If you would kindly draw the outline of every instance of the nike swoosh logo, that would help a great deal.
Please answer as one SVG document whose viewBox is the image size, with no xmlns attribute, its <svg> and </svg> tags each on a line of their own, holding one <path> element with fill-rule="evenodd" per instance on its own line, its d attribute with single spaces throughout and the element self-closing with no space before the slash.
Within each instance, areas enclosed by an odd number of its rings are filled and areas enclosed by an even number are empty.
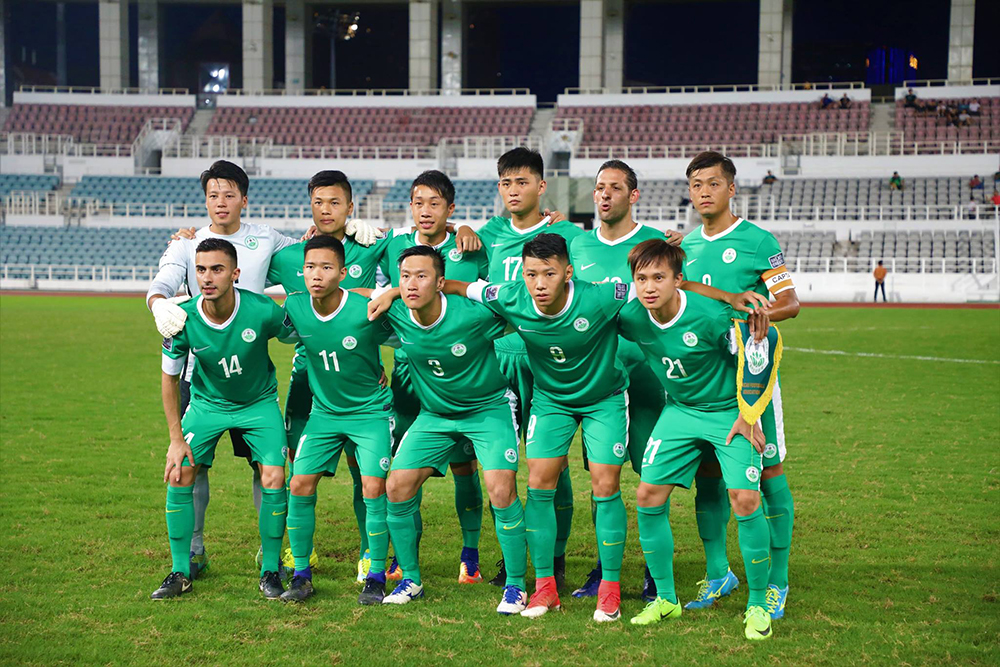
<svg viewBox="0 0 1000 667">
<path fill-rule="evenodd" d="M 291 531 L 292 530 L 296 530 L 300 528 L 301 527 L 295 527 L 289 526 L 288 525 L 287 530 Z"/>
<path fill-rule="evenodd" d="M 686 266 L 690 266 L 692 264 L 697 261 L 698 258 L 696 258 L 686 262 Z"/>
<path fill-rule="evenodd" d="M 198 354 L 197 353 L 205 350 L 210 349 L 211 346 L 204 346 L 206 347 L 198 348 L 192 348 L 191 352 L 194 354 Z"/>
<path fill-rule="evenodd" d="M 277 512 L 272 511 L 272 516 L 280 516 L 286 514 L 286 512 L 285 511 Z"/>
<path fill-rule="evenodd" d="M 492 242 L 491 247 L 500 247 L 506 244 L 503 243 L 493 243 Z"/>
<path fill-rule="evenodd" d="M 642 551 L 643 554 L 646 555 L 655 553 L 655 549 L 654 551 Z"/>
<path fill-rule="evenodd" d="M 503 526 L 504 531 L 505 530 L 511 530 L 515 528 L 520 525 L 523 521 L 523 519 L 522 519 L 512 526 Z"/>
<path fill-rule="evenodd" d="M 482 505 L 481 505 L 477 507 L 467 507 L 466 506 L 465 511 L 469 512 L 474 511 L 478 509 L 480 510 L 482 509 Z"/>
<path fill-rule="evenodd" d="M 595 262 L 596 263 L 591 263 L 580 267 L 580 270 L 585 270 L 595 265 L 597 263 Z"/>
<path fill-rule="evenodd" d="M 304 273 L 300 271 L 295 274 L 299 277 L 303 277 L 304 275 Z"/>
<path fill-rule="evenodd" d="M 537 529 L 529 529 L 525 528 L 526 532 L 537 532 Z"/>
<path fill-rule="evenodd" d="M 299 338 L 304 338 L 311 337 L 314 335 L 310 334 L 298 334 Z"/>
<path fill-rule="evenodd" d="M 519 325 L 518 329 L 523 332 L 527 332 L 540 333 L 540 332 L 536 330 L 526 329 Z"/>
<path fill-rule="evenodd" d="M 389 531 L 385 530 L 387 531 L 383 531 L 376 533 L 369 532 L 368 535 L 371 537 L 379 536 L 387 533 Z"/>
<path fill-rule="evenodd" d="M 568 505 L 570 506 L 556 506 L 556 511 L 561 511 L 571 509 L 573 509 L 573 505 Z"/>
<path fill-rule="evenodd" d="M 174 513 L 182 511 L 181 509 L 178 509 L 174 510 L 166 510 L 166 513 Z"/>
<path fill-rule="evenodd" d="M 770 557 L 759 560 L 753 559 L 752 560 L 752 564 L 760 564 L 768 561 Z"/>
<path fill-rule="evenodd" d="M 765 515 L 765 518 L 768 519 L 777 518 L 785 515 L 784 514 L 784 513 L 781 514 L 769 516 Z"/>
<path fill-rule="evenodd" d="M 602 541 L 603 545 L 609 547 L 624 544 L 624 541 L 615 542 L 613 543 L 609 543 L 605 541 Z"/>
</svg>

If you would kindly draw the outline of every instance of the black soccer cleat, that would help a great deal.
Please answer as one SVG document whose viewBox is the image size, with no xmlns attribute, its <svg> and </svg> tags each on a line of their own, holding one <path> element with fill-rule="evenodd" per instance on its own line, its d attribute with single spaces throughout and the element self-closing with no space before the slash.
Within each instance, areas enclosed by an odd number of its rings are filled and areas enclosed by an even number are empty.
<svg viewBox="0 0 1000 667">
<path fill-rule="evenodd" d="M 495 577 L 488 582 L 491 585 L 502 588 L 506 586 L 506 582 L 507 574 L 504 559 L 500 559 L 496 564 L 499 570 Z"/>
<path fill-rule="evenodd" d="M 151 594 L 151 599 L 156 600 L 160 600 L 178 597 L 192 590 L 192 585 L 190 579 L 181 572 L 175 571 L 169 574 L 163 581 L 158 589 Z"/>
<path fill-rule="evenodd" d="M 260 578 L 259 585 L 259 589 L 263 594 L 265 598 L 271 600 L 280 599 L 285 591 L 281 582 L 279 574 L 273 571 L 265 571 Z"/>
<path fill-rule="evenodd" d="M 554 575 L 557 591 L 563 591 L 565 584 L 565 554 L 554 558 Z"/>
<path fill-rule="evenodd" d="M 366 579 L 363 591 L 359 594 L 358 603 L 362 605 L 381 605 L 385 594 L 385 583 L 375 578 L 370 577 Z"/>
<path fill-rule="evenodd" d="M 303 576 L 293 576 L 288 590 L 280 594 L 280 599 L 284 602 L 301 602 L 312 596 L 314 591 L 311 579 Z"/>
</svg>

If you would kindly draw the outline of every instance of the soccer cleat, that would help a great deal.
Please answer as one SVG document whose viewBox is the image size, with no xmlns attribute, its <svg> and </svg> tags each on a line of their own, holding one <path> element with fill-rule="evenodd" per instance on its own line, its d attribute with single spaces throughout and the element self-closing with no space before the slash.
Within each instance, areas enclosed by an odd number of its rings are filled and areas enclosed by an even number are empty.
<svg viewBox="0 0 1000 667">
<path fill-rule="evenodd" d="M 572 596 L 576 598 L 593 597 L 597 595 L 601 581 L 602 571 L 599 563 L 589 574 L 585 584 L 573 591 Z"/>
<path fill-rule="evenodd" d="M 611 582 L 602 580 L 599 586 L 598 601 L 593 617 L 596 622 L 609 622 L 619 620 L 621 616 L 620 611 L 620 582 Z"/>
<path fill-rule="evenodd" d="M 725 577 L 712 580 L 703 580 L 699 582 L 699 589 L 697 597 L 693 600 L 684 605 L 684 609 L 698 609 L 711 607 L 718 600 L 729 595 L 738 588 L 739 582 L 738 578 L 729 570 Z"/>
<path fill-rule="evenodd" d="M 525 610 L 528 600 L 527 593 L 517 586 L 512 585 L 505 586 L 501 601 L 497 608 L 497 612 L 502 615 L 509 615 L 518 614 Z"/>
<path fill-rule="evenodd" d="M 560 591 L 564 590 L 565 584 L 565 553 L 561 556 L 556 556 L 553 563 L 554 569 L 554 576 L 556 583 L 557 590 Z"/>
<path fill-rule="evenodd" d="M 561 609 L 561 603 L 556 589 L 554 577 L 547 577 L 536 580 L 536 590 L 529 600 L 526 608 L 520 612 L 521 616 L 529 618 L 536 618 L 541 616 L 552 610 L 557 611 Z"/>
<path fill-rule="evenodd" d="M 385 583 L 381 580 L 374 577 L 366 578 L 364 588 L 358 599 L 358 603 L 362 605 L 377 605 L 383 603 L 385 596 Z"/>
<path fill-rule="evenodd" d="M 767 611 L 762 606 L 753 606 L 748 608 L 744 615 L 745 633 L 746 638 L 750 640 L 765 640 L 771 638 L 771 618 Z"/>
<path fill-rule="evenodd" d="M 644 601 L 649 602 L 654 602 L 657 598 L 657 588 L 649 570 L 646 566 L 643 587 L 641 596 Z"/>
<path fill-rule="evenodd" d="M 507 574 L 504 559 L 501 558 L 496 564 L 499 569 L 495 577 L 488 582 L 491 585 L 498 587 L 505 587 Z"/>
<path fill-rule="evenodd" d="M 401 569 L 395 556 L 393 556 L 390 564 L 386 571 L 386 577 L 387 581 L 400 581 L 404 577 Z"/>
<path fill-rule="evenodd" d="M 783 618 L 784 614 L 785 604 L 789 589 L 789 587 L 779 588 L 775 585 L 769 584 L 766 590 L 766 598 L 767 610 L 772 620 Z"/>
<path fill-rule="evenodd" d="M 151 599 L 156 600 L 166 599 L 180 596 L 192 590 L 192 585 L 190 579 L 181 572 L 176 571 L 170 573 L 163 581 L 157 590 L 151 594 Z"/>
<path fill-rule="evenodd" d="M 366 550 L 358 562 L 357 579 L 357 583 L 365 583 L 371 566 L 370 550 Z"/>
<path fill-rule="evenodd" d="M 482 582 L 483 578 L 479 568 L 478 553 L 478 549 L 463 548 L 461 553 L 460 570 L 458 580 L 459 584 L 474 584 Z"/>
<path fill-rule="evenodd" d="M 259 589 L 263 594 L 265 598 L 271 600 L 280 598 L 285 591 L 278 572 L 270 571 L 265 571 L 259 581 Z"/>
<path fill-rule="evenodd" d="M 285 602 L 301 602 L 313 595 L 314 591 L 311 579 L 303 576 L 293 576 L 292 580 L 287 591 L 284 592 L 280 595 L 280 599 Z"/>
<path fill-rule="evenodd" d="M 196 554 L 193 550 L 190 554 L 189 564 L 190 568 L 190 580 L 192 581 L 196 579 L 205 572 L 206 572 L 209 566 L 209 560 L 207 556 L 207 552 L 203 552 L 200 554 Z"/>
<path fill-rule="evenodd" d="M 424 594 L 422 585 L 419 585 L 409 579 L 403 579 L 396 587 L 390 595 L 385 596 L 382 600 L 382 604 L 392 604 L 401 605 L 406 604 L 415 599 L 422 598 Z"/>
<path fill-rule="evenodd" d="M 631 624 L 636 625 L 647 625 L 655 623 L 665 619 L 676 618 L 680 617 L 682 613 L 682 606 L 678 603 L 672 603 L 662 598 L 656 597 L 653 601 L 649 602 L 642 611 L 630 620 Z"/>
</svg>

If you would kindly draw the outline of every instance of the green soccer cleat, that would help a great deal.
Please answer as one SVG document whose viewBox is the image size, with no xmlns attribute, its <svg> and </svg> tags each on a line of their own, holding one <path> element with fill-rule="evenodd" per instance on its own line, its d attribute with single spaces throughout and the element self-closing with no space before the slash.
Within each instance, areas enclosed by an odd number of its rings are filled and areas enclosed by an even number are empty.
<svg viewBox="0 0 1000 667">
<path fill-rule="evenodd" d="M 681 617 L 682 612 L 682 608 L 679 602 L 672 603 L 662 598 L 658 597 L 651 602 L 649 602 L 641 612 L 630 620 L 631 624 L 636 625 L 647 625 L 656 623 L 662 620 Z"/>
<path fill-rule="evenodd" d="M 367 580 L 371 565 L 371 558 L 369 550 L 365 550 L 361 558 L 358 562 L 356 582 L 361 583 L 365 583 Z"/>
<path fill-rule="evenodd" d="M 745 623 L 745 635 L 747 639 L 756 641 L 769 639 L 772 633 L 771 628 L 771 619 L 770 615 L 764 607 L 758 606 L 753 606 L 748 608 L 744 615 Z"/>
<path fill-rule="evenodd" d="M 293 573 L 295 569 L 294 556 L 289 546 L 283 551 L 281 559 L 281 567 L 286 571 L 289 576 Z M 319 562 L 315 547 L 310 555 L 309 564 L 310 569 L 316 569 Z M 262 553 L 258 553 L 257 561 L 258 568 L 261 565 Z M 282 572 L 282 579 L 288 578 Z"/>
</svg>

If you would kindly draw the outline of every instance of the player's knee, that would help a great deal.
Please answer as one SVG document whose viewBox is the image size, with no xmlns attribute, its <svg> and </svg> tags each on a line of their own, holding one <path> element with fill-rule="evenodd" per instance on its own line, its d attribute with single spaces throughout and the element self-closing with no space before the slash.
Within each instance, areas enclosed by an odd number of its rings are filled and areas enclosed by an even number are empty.
<svg viewBox="0 0 1000 667">
<path fill-rule="evenodd" d="M 665 503 L 673 487 L 648 484 L 640 482 L 636 492 L 637 501 L 637 505 L 641 507 L 657 507 Z"/>
<path fill-rule="evenodd" d="M 761 479 L 764 480 L 775 478 L 784 474 L 783 463 L 779 463 L 775 465 L 763 468 Z"/>
<path fill-rule="evenodd" d="M 290 481 L 289 487 L 293 496 L 309 496 L 315 493 L 317 487 L 315 476 L 299 475 L 293 475 Z"/>
<path fill-rule="evenodd" d="M 489 471 L 486 476 L 487 490 L 492 504 L 499 508 L 505 508 L 510 506 L 514 501 L 517 496 L 516 485 L 516 474 L 512 471 Z"/>
<path fill-rule="evenodd" d="M 594 464 L 592 461 L 590 468 L 593 494 L 597 497 L 605 497 L 612 496 L 620 490 L 620 466 Z"/>
<path fill-rule="evenodd" d="M 760 495 L 757 491 L 742 489 L 732 489 L 728 491 L 733 511 L 737 516 L 747 516 L 755 512 L 760 506 Z"/>
<path fill-rule="evenodd" d="M 403 502 L 414 497 L 416 490 L 413 477 L 398 473 L 391 473 L 386 481 L 386 491 L 387 497 L 390 502 Z"/>
<path fill-rule="evenodd" d="M 386 493 L 386 482 L 385 478 L 366 476 L 361 476 L 362 488 L 362 493 L 365 498 L 378 498 Z"/>
<path fill-rule="evenodd" d="M 268 489 L 279 489 L 283 487 L 285 482 L 284 466 L 260 466 L 260 477 L 262 487 Z"/>
</svg>

